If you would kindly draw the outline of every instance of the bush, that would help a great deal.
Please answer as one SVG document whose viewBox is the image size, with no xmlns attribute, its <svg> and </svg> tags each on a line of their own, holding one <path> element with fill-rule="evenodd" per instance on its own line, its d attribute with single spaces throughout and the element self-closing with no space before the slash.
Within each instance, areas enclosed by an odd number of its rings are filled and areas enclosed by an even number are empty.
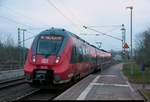
<svg viewBox="0 0 150 102">
<path fill-rule="evenodd" d="M 12 36 L 8 36 L 5 42 L 4 40 L 2 44 L 2 42 L 0 39 L 0 70 L 4 70 L 15 69 L 20 68 L 18 67 L 21 63 L 20 54 L 21 56 L 21 58 L 22 58 L 22 52 L 23 48 L 19 49 L 15 44 L 12 38 L 10 37 Z M 25 53 L 27 56 L 27 49 L 24 50 L 26 50 Z"/>
</svg>

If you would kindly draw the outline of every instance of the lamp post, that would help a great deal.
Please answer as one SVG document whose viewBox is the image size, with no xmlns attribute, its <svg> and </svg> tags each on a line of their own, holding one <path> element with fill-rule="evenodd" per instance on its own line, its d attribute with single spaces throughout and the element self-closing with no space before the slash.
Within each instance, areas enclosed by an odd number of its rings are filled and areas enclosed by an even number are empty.
<svg viewBox="0 0 150 102">
<path fill-rule="evenodd" d="M 130 41 L 131 44 L 131 51 L 130 56 L 131 58 L 130 58 L 132 62 L 132 13 L 133 8 L 134 7 L 130 6 L 125 8 L 130 9 L 130 32 L 131 36 L 130 34 L 131 38 L 130 36 L 131 40 L 130 38 L 131 42 Z M 133 75 L 133 67 L 131 63 L 131 75 Z"/>
</svg>

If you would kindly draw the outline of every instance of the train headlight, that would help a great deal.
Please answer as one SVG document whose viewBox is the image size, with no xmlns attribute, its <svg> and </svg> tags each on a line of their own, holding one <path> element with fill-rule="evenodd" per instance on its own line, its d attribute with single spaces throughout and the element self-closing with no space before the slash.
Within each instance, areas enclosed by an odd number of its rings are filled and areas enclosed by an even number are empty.
<svg viewBox="0 0 150 102">
<path fill-rule="evenodd" d="M 37 61 L 36 60 L 35 56 L 33 56 L 32 59 L 33 62 Z"/>
<path fill-rule="evenodd" d="M 60 56 L 58 56 L 57 58 L 56 56 L 55 62 L 56 64 L 60 62 Z"/>
</svg>

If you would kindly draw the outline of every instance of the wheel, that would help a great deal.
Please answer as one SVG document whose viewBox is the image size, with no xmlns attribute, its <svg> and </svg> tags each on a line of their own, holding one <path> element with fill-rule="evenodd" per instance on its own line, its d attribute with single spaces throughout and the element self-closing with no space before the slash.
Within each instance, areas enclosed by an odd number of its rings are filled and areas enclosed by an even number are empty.
<svg viewBox="0 0 150 102">
<path fill-rule="evenodd" d="M 80 74 L 75 74 L 77 75 L 73 76 L 72 81 L 74 83 L 76 83 L 80 78 Z"/>
<path fill-rule="evenodd" d="M 101 68 L 96 67 L 93 72 L 93 73 L 97 73 L 97 72 L 101 71 Z"/>
</svg>

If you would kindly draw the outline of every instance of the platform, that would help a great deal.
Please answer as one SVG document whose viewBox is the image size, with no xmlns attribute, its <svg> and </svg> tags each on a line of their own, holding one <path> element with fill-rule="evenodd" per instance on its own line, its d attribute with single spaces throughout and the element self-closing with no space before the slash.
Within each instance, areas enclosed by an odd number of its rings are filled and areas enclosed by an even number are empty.
<svg viewBox="0 0 150 102">
<path fill-rule="evenodd" d="M 0 71 L 0 81 L 9 80 L 13 79 L 11 78 L 16 78 L 24 75 L 23 69 L 18 69 L 14 70 L 2 71 Z"/>
<path fill-rule="evenodd" d="M 122 64 L 117 64 L 119 65 L 116 65 L 106 69 L 100 73 L 100 72 L 93 74 L 91 74 L 76 84 L 54 99 L 55 100 L 143 100 L 143 99 L 142 95 L 141 97 L 137 90 L 132 87 L 126 78 L 122 73 Z"/>
</svg>

